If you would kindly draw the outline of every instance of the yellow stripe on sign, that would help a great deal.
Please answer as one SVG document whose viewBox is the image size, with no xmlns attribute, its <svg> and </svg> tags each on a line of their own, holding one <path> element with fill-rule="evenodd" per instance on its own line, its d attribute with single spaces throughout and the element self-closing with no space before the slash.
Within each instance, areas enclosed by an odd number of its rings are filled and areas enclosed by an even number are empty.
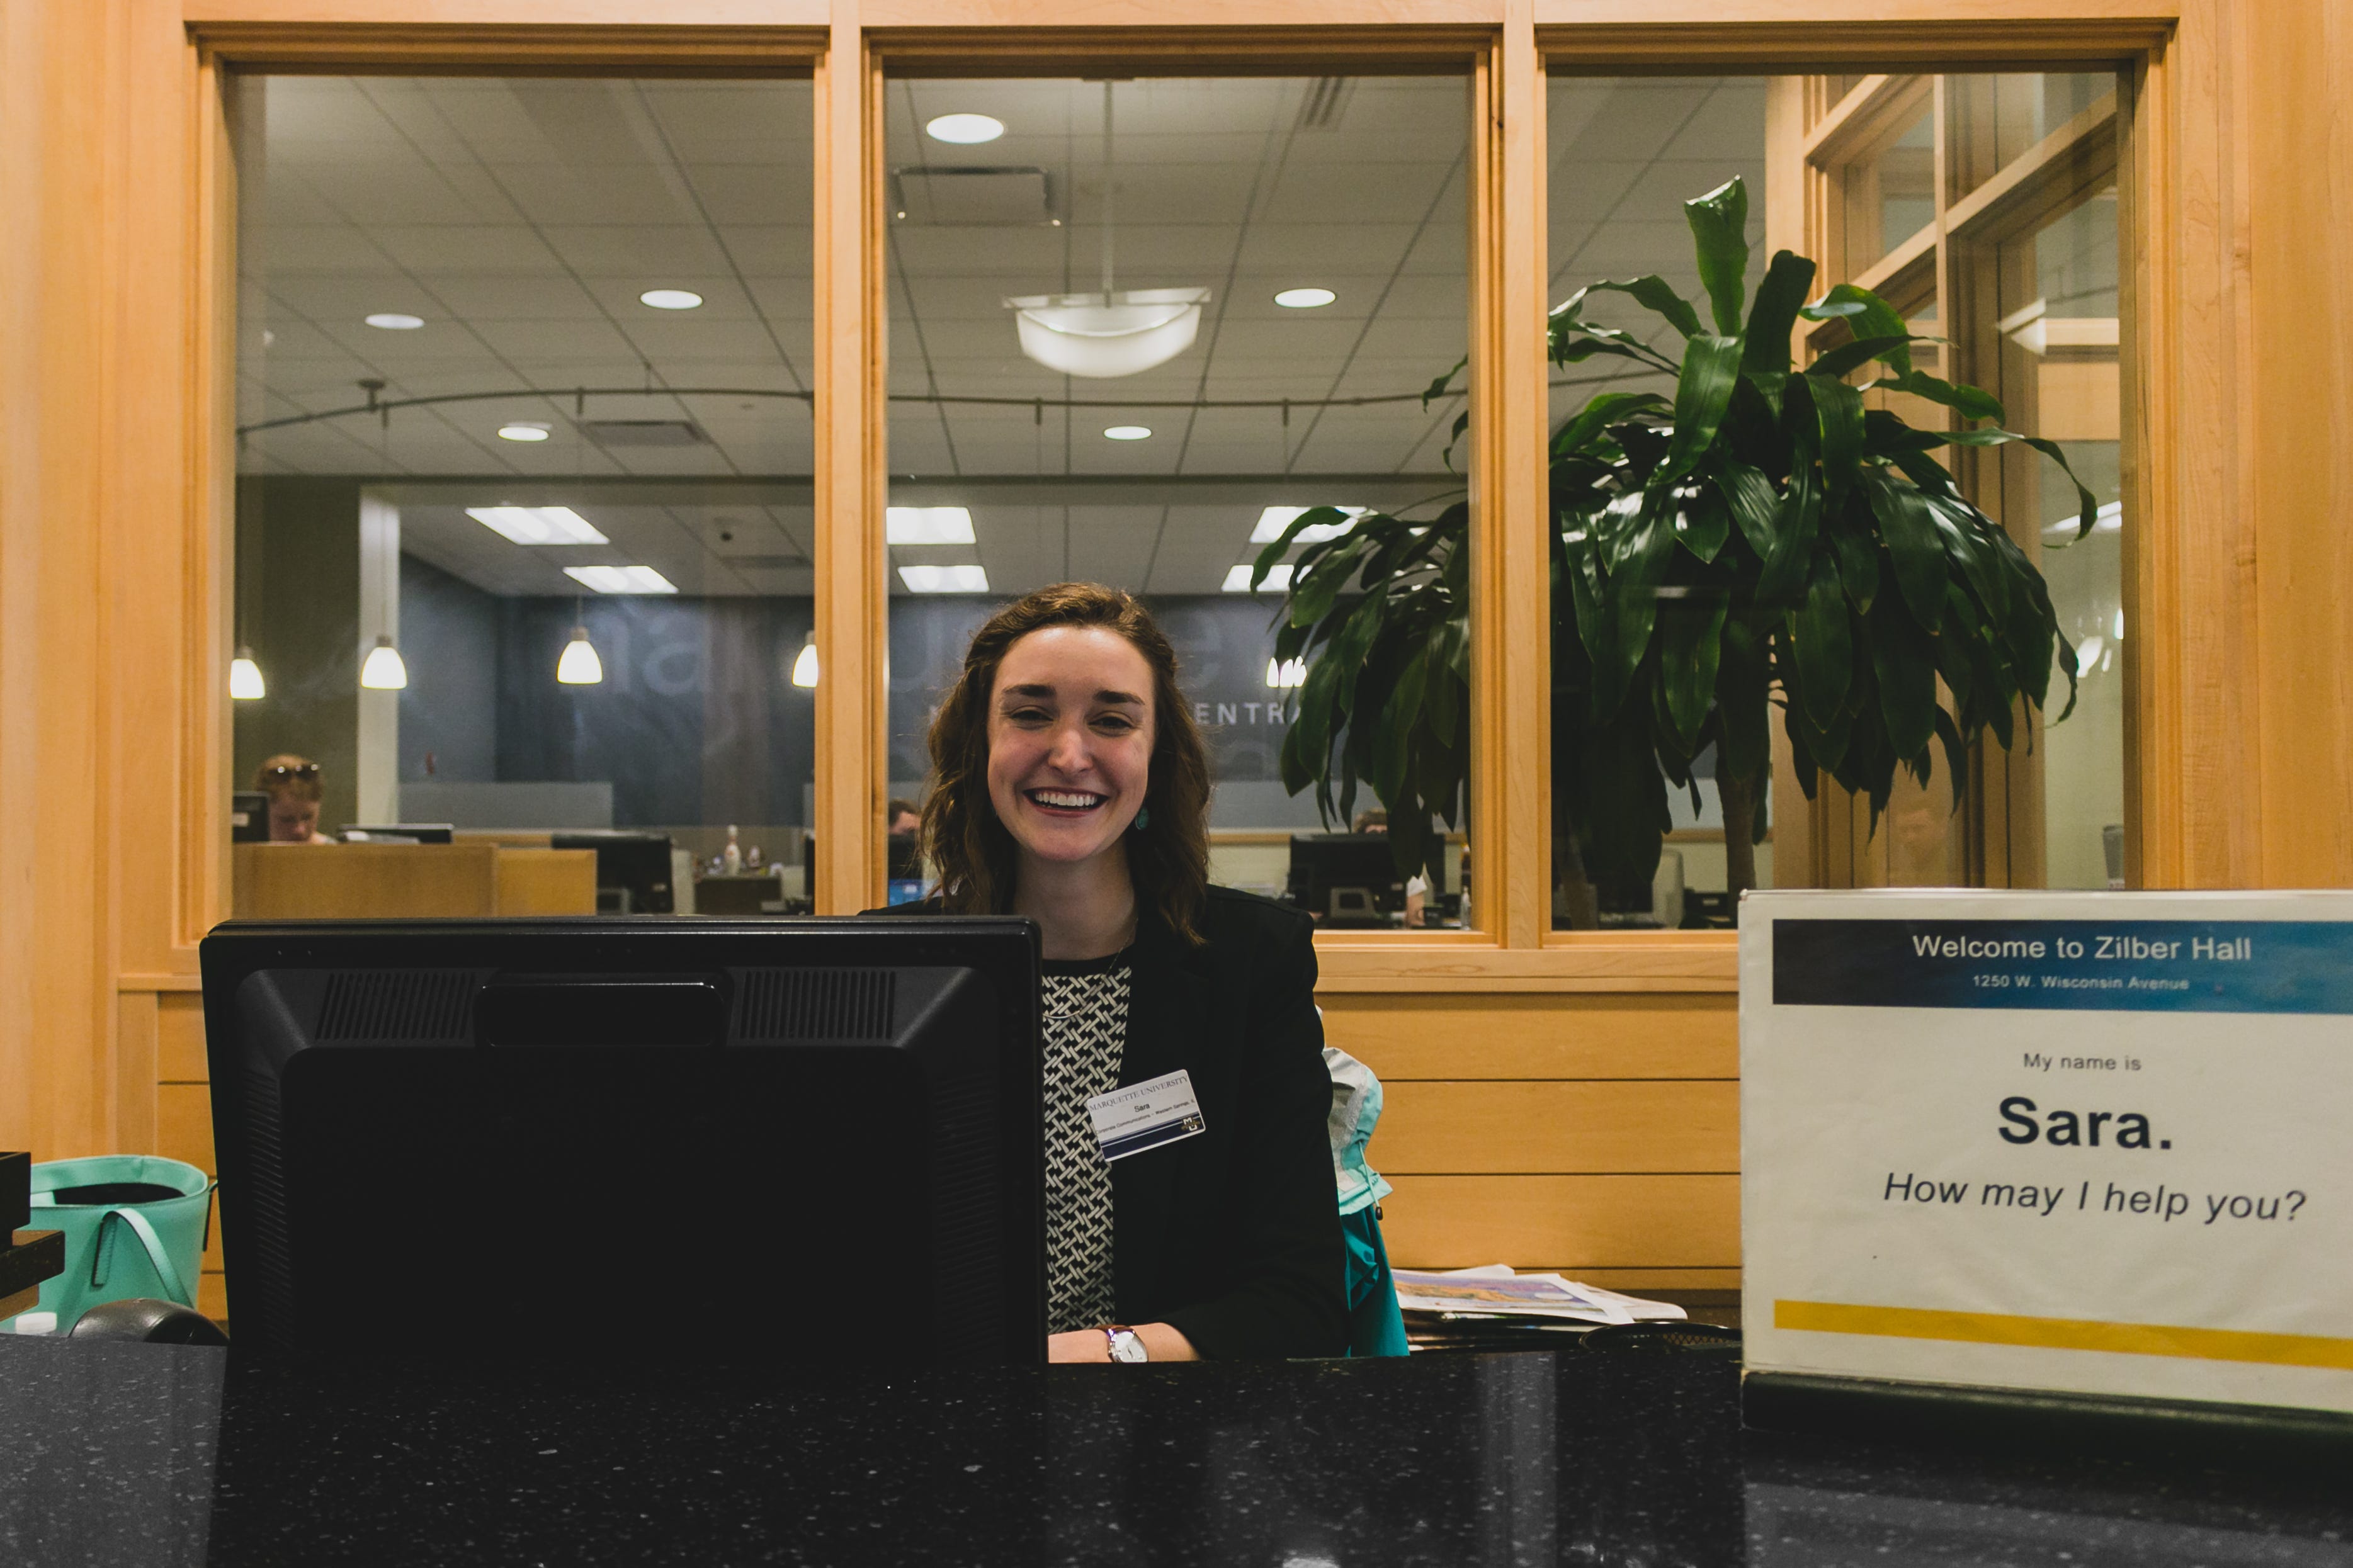
<svg viewBox="0 0 2353 1568">
<path fill-rule="evenodd" d="M 2334 1337 L 1799 1300 L 1776 1300 L 1773 1325 L 1778 1329 L 2286 1365 L 2353 1370 L 2353 1339 Z"/>
</svg>

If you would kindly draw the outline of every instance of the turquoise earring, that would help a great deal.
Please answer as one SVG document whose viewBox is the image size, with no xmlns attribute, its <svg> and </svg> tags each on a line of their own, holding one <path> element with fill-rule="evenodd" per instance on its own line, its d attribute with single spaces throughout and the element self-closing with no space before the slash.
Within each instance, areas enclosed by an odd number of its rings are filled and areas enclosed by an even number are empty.
<svg viewBox="0 0 2353 1568">
<path fill-rule="evenodd" d="M 1150 819 L 1149 806 L 1147 805 L 1140 808 L 1131 826 L 1131 832 L 1141 832 L 1148 827 Z"/>
</svg>

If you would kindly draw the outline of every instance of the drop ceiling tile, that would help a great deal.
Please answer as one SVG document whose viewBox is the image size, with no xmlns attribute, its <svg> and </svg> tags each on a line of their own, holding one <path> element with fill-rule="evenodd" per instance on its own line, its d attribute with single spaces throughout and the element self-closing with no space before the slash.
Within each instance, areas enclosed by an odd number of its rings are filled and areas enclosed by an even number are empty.
<svg viewBox="0 0 2353 1568">
<path fill-rule="evenodd" d="M 641 288 L 665 287 L 671 277 L 723 275 L 728 269 L 724 254 L 706 227 L 690 225 L 607 225 L 554 226 L 544 231 L 550 243 L 582 278 L 644 279 Z"/>
</svg>

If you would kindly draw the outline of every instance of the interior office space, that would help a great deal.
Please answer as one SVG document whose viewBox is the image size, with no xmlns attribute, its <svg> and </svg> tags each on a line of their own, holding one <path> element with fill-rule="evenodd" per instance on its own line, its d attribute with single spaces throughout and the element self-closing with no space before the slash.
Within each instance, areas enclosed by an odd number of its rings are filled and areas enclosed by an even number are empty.
<svg viewBox="0 0 2353 1568">
<path fill-rule="evenodd" d="M 1962 476 L 2048 575 L 2084 668 L 2073 714 L 1968 756 L 1957 810 L 1945 771 L 1874 811 L 1778 753 L 1756 886 L 2342 887 L 2353 868 L 2342 616 L 2353 338 L 2337 279 L 2353 153 L 2328 110 L 2353 77 L 2353 41 L 2326 0 L 2003 0 L 1998 5 L 1247 4 L 1092 18 L 940 0 L 760 5 L 285 0 L 19 1 L 5 12 L 5 240 L 0 677 L 7 902 L 0 910 L 0 1143 L 54 1156 L 139 1148 L 204 1160 L 209 1119 L 195 942 L 234 907 L 230 795 L 280 751 L 321 761 L 326 823 L 448 820 L 487 834 L 644 826 L 711 858 L 733 827 L 798 877 L 803 837 L 828 847 L 798 896 L 831 914 L 881 901 L 889 801 L 922 784 L 919 733 L 964 632 L 1002 598 L 1065 575 L 1117 581 L 1160 605 L 1209 679 L 1222 879 L 1274 887 L 1280 842 L 1319 820 L 1280 780 L 1279 593 L 1227 587 L 1286 508 L 1469 505 L 1467 746 L 1451 875 L 1472 893 L 1461 927 L 1318 937 L 1326 1030 L 1386 1079 L 1388 1240 L 1400 1263 L 1512 1262 L 1636 1289 L 1738 1288 L 1736 945 L 1730 931 L 1582 924 L 1563 897 L 1554 771 L 1547 454 L 1558 426 L 1604 383 L 1545 359 L 1546 314 L 1585 281 L 1651 272 L 1700 294 L 1679 204 L 1739 175 L 1756 266 L 1784 247 L 1895 300 L 1954 378 L 1993 388 L 2095 489 L 2091 531 L 2062 552 L 2073 492 L 2003 457 Z M 1111 377 L 1071 373 L 1024 352 L 1019 300 L 1164 292 L 1193 336 L 1167 359 Z M 1728 885 L 1721 802 L 1678 791 L 1666 844 L 1694 892 Z M 405 689 L 364 689 L 359 670 L 380 637 L 402 657 Z M 929 129 L 946 114 L 987 115 L 1002 137 L 958 144 Z M 575 627 L 599 656 L 601 683 L 557 680 Z M 230 661 L 249 647 L 267 694 L 232 698 Z"/>
</svg>

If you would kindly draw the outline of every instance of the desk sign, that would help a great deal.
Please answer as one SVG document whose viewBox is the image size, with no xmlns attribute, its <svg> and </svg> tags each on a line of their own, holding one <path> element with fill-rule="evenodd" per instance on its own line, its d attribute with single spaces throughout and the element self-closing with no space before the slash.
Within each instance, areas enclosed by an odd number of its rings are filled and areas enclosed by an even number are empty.
<svg viewBox="0 0 2353 1568">
<path fill-rule="evenodd" d="M 1751 893 L 1739 917 L 1745 1350 L 1749 1371 L 2353 1413 L 2353 893 L 2023 893 L 1885 890 Z"/>
</svg>

